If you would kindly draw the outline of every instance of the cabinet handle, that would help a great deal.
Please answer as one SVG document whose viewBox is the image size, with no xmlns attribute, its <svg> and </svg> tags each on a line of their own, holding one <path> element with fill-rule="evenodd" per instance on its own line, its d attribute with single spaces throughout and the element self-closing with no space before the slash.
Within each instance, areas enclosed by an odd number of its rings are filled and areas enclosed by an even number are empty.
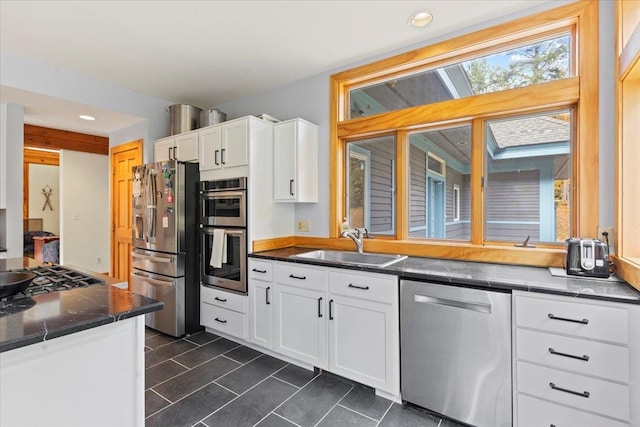
<svg viewBox="0 0 640 427">
<path fill-rule="evenodd" d="M 174 147 L 169 147 L 168 150 L 169 156 L 169 160 L 170 160 L 174 159 L 172 157 L 172 149 L 173 151 Z"/>
<path fill-rule="evenodd" d="M 558 387 L 552 382 L 550 382 L 549 385 L 551 389 L 575 395 L 587 398 L 589 398 L 590 394 L 588 391 L 580 392 L 575 391 L 559 387 Z"/>
<path fill-rule="evenodd" d="M 218 297 L 213 298 L 217 301 L 223 302 L 227 302 L 227 299 L 223 299 Z"/>
<path fill-rule="evenodd" d="M 295 276 L 297 275 L 290 274 L 289 277 L 292 278 L 302 280 L 306 280 L 306 276 Z"/>
<path fill-rule="evenodd" d="M 221 149 L 221 162 L 223 165 L 226 164 L 225 155 L 226 149 Z"/>
<path fill-rule="evenodd" d="M 271 304 L 270 302 L 269 295 L 270 287 L 267 287 L 265 291 L 265 301 L 266 305 L 270 305 Z"/>
<path fill-rule="evenodd" d="M 333 314 L 332 307 L 333 303 L 333 299 L 332 298 L 329 302 L 329 320 L 333 320 L 334 319 Z"/>
<path fill-rule="evenodd" d="M 371 288 L 368 286 L 361 286 L 350 284 L 348 286 L 349 288 L 353 288 L 363 290 L 368 290 Z"/>
<path fill-rule="evenodd" d="M 226 324 L 227 322 L 226 320 L 222 320 L 216 317 L 215 320 L 216 321 L 220 323 Z"/>
<path fill-rule="evenodd" d="M 220 164 L 218 160 L 218 156 L 219 150 L 215 150 L 214 153 L 214 161 L 215 165 L 219 165 Z"/>
<path fill-rule="evenodd" d="M 318 299 L 318 317 L 321 318 L 323 317 L 321 310 L 321 307 L 323 298 L 321 297 L 319 298 Z"/>
<path fill-rule="evenodd" d="M 582 320 L 555 316 L 551 313 L 549 313 L 548 316 L 549 319 L 556 320 L 565 321 L 570 322 L 583 324 L 585 325 L 589 323 L 589 319 L 580 319 Z"/>
<path fill-rule="evenodd" d="M 267 272 L 266 270 L 262 270 L 254 268 L 253 267 L 252 271 L 255 272 L 263 274 L 266 274 Z"/>
<path fill-rule="evenodd" d="M 293 186 L 294 181 L 292 178 L 290 181 L 290 195 L 292 196 L 294 195 Z"/>
<path fill-rule="evenodd" d="M 554 349 L 550 347 L 548 350 L 550 354 L 566 357 L 585 361 L 587 361 L 591 358 L 587 355 L 579 356 L 561 352 L 559 352 Z"/>
</svg>

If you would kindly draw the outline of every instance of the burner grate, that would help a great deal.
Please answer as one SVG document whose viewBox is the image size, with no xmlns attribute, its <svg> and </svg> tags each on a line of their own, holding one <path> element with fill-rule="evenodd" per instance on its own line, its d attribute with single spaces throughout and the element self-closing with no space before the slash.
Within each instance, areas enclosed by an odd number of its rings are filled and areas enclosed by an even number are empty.
<svg viewBox="0 0 640 427">
<path fill-rule="evenodd" d="M 17 269 L 12 271 L 21 272 L 30 272 L 36 275 L 29 287 L 25 291 L 2 298 L 1 302 L 17 300 L 37 295 L 67 290 L 80 287 L 86 287 L 101 284 L 105 284 L 105 280 L 65 267 L 57 265 L 51 266 L 41 266 L 30 268 Z"/>
</svg>

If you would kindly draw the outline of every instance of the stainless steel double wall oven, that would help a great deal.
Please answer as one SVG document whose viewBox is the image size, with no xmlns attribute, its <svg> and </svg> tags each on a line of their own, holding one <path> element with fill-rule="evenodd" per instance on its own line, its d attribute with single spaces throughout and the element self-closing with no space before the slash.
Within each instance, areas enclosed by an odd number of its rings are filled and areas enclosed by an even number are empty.
<svg viewBox="0 0 640 427">
<path fill-rule="evenodd" d="M 231 179 L 200 181 L 200 225 L 201 241 L 200 248 L 201 282 L 205 285 L 214 286 L 242 293 L 247 293 L 246 267 L 247 245 L 247 180 L 245 176 Z"/>
</svg>

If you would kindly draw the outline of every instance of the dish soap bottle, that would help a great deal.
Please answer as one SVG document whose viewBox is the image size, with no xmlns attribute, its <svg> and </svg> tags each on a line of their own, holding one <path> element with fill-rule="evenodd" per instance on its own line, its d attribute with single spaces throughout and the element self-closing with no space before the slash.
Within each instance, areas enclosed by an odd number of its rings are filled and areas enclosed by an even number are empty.
<svg viewBox="0 0 640 427">
<path fill-rule="evenodd" d="M 345 217 L 343 222 L 341 226 L 341 231 L 342 233 L 350 231 L 349 230 L 349 225 L 347 221 L 347 218 Z"/>
</svg>

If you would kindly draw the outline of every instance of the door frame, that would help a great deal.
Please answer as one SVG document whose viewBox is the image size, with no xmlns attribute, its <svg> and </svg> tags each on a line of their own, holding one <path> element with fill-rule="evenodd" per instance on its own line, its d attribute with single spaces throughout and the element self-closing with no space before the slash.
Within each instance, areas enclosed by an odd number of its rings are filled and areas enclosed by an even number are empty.
<svg viewBox="0 0 640 427">
<path fill-rule="evenodd" d="M 116 249 L 115 232 L 116 234 L 115 223 L 116 216 L 114 198 L 115 173 L 114 164 L 114 158 L 117 154 L 134 149 L 137 149 L 140 155 L 140 164 L 143 164 L 144 154 L 144 148 L 143 139 L 138 139 L 122 144 L 110 148 L 110 153 L 109 168 L 111 176 L 109 189 L 110 213 L 111 230 L 110 231 L 110 251 L 111 255 L 110 266 L 110 272 L 113 276 L 115 265 Z M 130 218 L 132 214 L 132 208 L 130 203 L 128 214 Z"/>
</svg>

